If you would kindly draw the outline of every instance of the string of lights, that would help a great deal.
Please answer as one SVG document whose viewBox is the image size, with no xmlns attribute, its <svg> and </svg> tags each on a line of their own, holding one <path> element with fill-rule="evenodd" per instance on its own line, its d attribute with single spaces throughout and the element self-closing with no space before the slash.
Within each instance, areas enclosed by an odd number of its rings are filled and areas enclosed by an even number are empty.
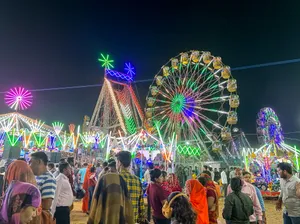
<svg viewBox="0 0 300 224">
<path fill-rule="evenodd" d="M 232 71 L 236 71 L 243 70 L 258 68 L 265 67 L 280 65 L 287 64 L 296 63 L 300 62 L 300 58 L 296 58 L 298 59 L 285 60 L 274 62 L 258 64 L 246 66 L 242 66 L 234 68 L 231 68 Z M 81 85 L 77 86 L 57 87 L 48 88 L 36 89 L 32 89 L 29 91 L 35 92 L 48 91 L 52 91 L 67 90 L 74 89 L 89 88 L 100 87 L 103 85 L 101 84 L 92 84 L 90 85 Z M 152 79 L 146 79 L 142 80 L 138 80 L 133 82 L 134 83 L 139 83 L 150 82 L 154 80 Z M 2 91 L 0 94 L 5 94 L 6 92 L 7 91 Z"/>
</svg>

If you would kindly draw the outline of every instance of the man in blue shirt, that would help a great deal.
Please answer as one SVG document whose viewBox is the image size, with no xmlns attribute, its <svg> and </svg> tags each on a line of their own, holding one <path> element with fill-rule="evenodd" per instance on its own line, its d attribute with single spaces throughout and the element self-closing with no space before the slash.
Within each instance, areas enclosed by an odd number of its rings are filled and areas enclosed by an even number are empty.
<svg viewBox="0 0 300 224">
<path fill-rule="evenodd" d="M 56 187 L 56 181 L 53 176 L 47 169 L 48 158 L 45 152 L 40 151 L 35 153 L 31 154 L 30 166 L 33 172 L 36 177 L 37 184 L 41 194 L 42 200 L 42 210 L 43 210 L 50 213 L 50 209 L 55 195 Z"/>
<path fill-rule="evenodd" d="M 81 190 L 84 180 L 84 179 L 86 172 L 88 164 L 89 163 L 84 163 L 82 168 L 79 170 L 78 175 L 78 176 L 80 187 Z"/>
</svg>

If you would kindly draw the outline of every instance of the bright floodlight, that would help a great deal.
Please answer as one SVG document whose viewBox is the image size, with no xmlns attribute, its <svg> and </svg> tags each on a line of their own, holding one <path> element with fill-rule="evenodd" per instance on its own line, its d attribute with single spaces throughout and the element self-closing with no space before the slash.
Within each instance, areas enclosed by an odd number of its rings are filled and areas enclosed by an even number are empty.
<svg viewBox="0 0 300 224">
<path fill-rule="evenodd" d="M 31 92 L 30 92 L 22 87 L 17 87 L 10 89 L 5 95 L 5 101 L 8 106 L 12 109 L 17 110 L 15 111 L 21 110 L 25 110 L 29 108 L 32 104 L 32 97 L 33 99 Z"/>
</svg>

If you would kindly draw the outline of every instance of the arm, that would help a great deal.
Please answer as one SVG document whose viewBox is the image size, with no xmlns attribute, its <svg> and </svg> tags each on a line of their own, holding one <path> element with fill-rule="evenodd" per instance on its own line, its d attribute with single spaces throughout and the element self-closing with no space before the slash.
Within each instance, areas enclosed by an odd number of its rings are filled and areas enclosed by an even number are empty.
<svg viewBox="0 0 300 224">
<path fill-rule="evenodd" d="M 59 177 L 55 180 L 57 180 L 57 185 L 54 198 L 53 201 L 51 199 L 52 205 L 50 203 L 51 208 L 51 212 L 53 216 L 55 213 L 58 200 L 59 196 L 61 191 L 62 185 L 60 181 L 60 177 Z M 47 200 L 50 198 L 45 199 Z"/>
<path fill-rule="evenodd" d="M 42 189 L 41 187 L 42 205 L 42 209 L 45 210 L 49 211 L 51 208 L 52 202 L 55 197 L 56 186 L 56 182 L 55 179 L 47 179 L 43 184 Z"/>
<path fill-rule="evenodd" d="M 215 198 L 213 197 L 208 197 L 208 201 L 207 199 L 208 205 L 208 210 L 211 210 L 213 207 L 215 203 L 213 202 L 215 202 Z"/>
<path fill-rule="evenodd" d="M 230 195 L 228 194 L 232 193 L 231 185 L 229 183 L 227 190 L 227 195 Z"/>
<path fill-rule="evenodd" d="M 299 199 L 300 197 L 300 182 L 296 183 L 296 195 Z"/>
<path fill-rule="evenodd" d="M 222 213 L 224 219 L 227 220 L 231 220 L 232 213 L 233 203 L 231 202 L 229 197 L 226 197 L 225 199 L 225 203 L 223 211 L 223 215 Z"/>
<path fill-rule="evenodd" d="M 254 188 L 252 188 L 253 200 L 253 205 L 255 213 L 255 214 L 257 217 L 258 221 L 262 221 L 262 209 L 260 205 L 259 200 L 256 193 L 254 186 L 250 185 L 250 186 Z"/>
<path fill-rule="evenodd" d="M 145 210 L 144 203 L 143 194 L 142 185 L 140 181 L 140 189 L 139 204 L 139 221 L 144 221 L 145 219 Z"/>
<path fill-rule="evenodd" d="M 264 201 L 262 195 L 260 191 L 257 187 L 255 187 L 256 193 L 260 204 L 263 212 L 265 212 L 265 208 Z"/>
</svg>

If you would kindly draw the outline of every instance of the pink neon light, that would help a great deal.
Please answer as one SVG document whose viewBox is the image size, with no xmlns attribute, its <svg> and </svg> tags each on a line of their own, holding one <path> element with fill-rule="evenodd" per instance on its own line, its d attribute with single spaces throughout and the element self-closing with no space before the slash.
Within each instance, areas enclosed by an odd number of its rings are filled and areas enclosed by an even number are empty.
<svg viewBox="0 0 300 224">
<path fill-rule="evenodd" d="M 33 97 L 30 91 L 26 90 L 22 87 L 17 87 L 10 89 L 5 95 L 5 101 L 8 106 L 12 109 L 17 110 L 25 110 L 29 108 L 32 104 L 32 99 Z"/>
</svg>

